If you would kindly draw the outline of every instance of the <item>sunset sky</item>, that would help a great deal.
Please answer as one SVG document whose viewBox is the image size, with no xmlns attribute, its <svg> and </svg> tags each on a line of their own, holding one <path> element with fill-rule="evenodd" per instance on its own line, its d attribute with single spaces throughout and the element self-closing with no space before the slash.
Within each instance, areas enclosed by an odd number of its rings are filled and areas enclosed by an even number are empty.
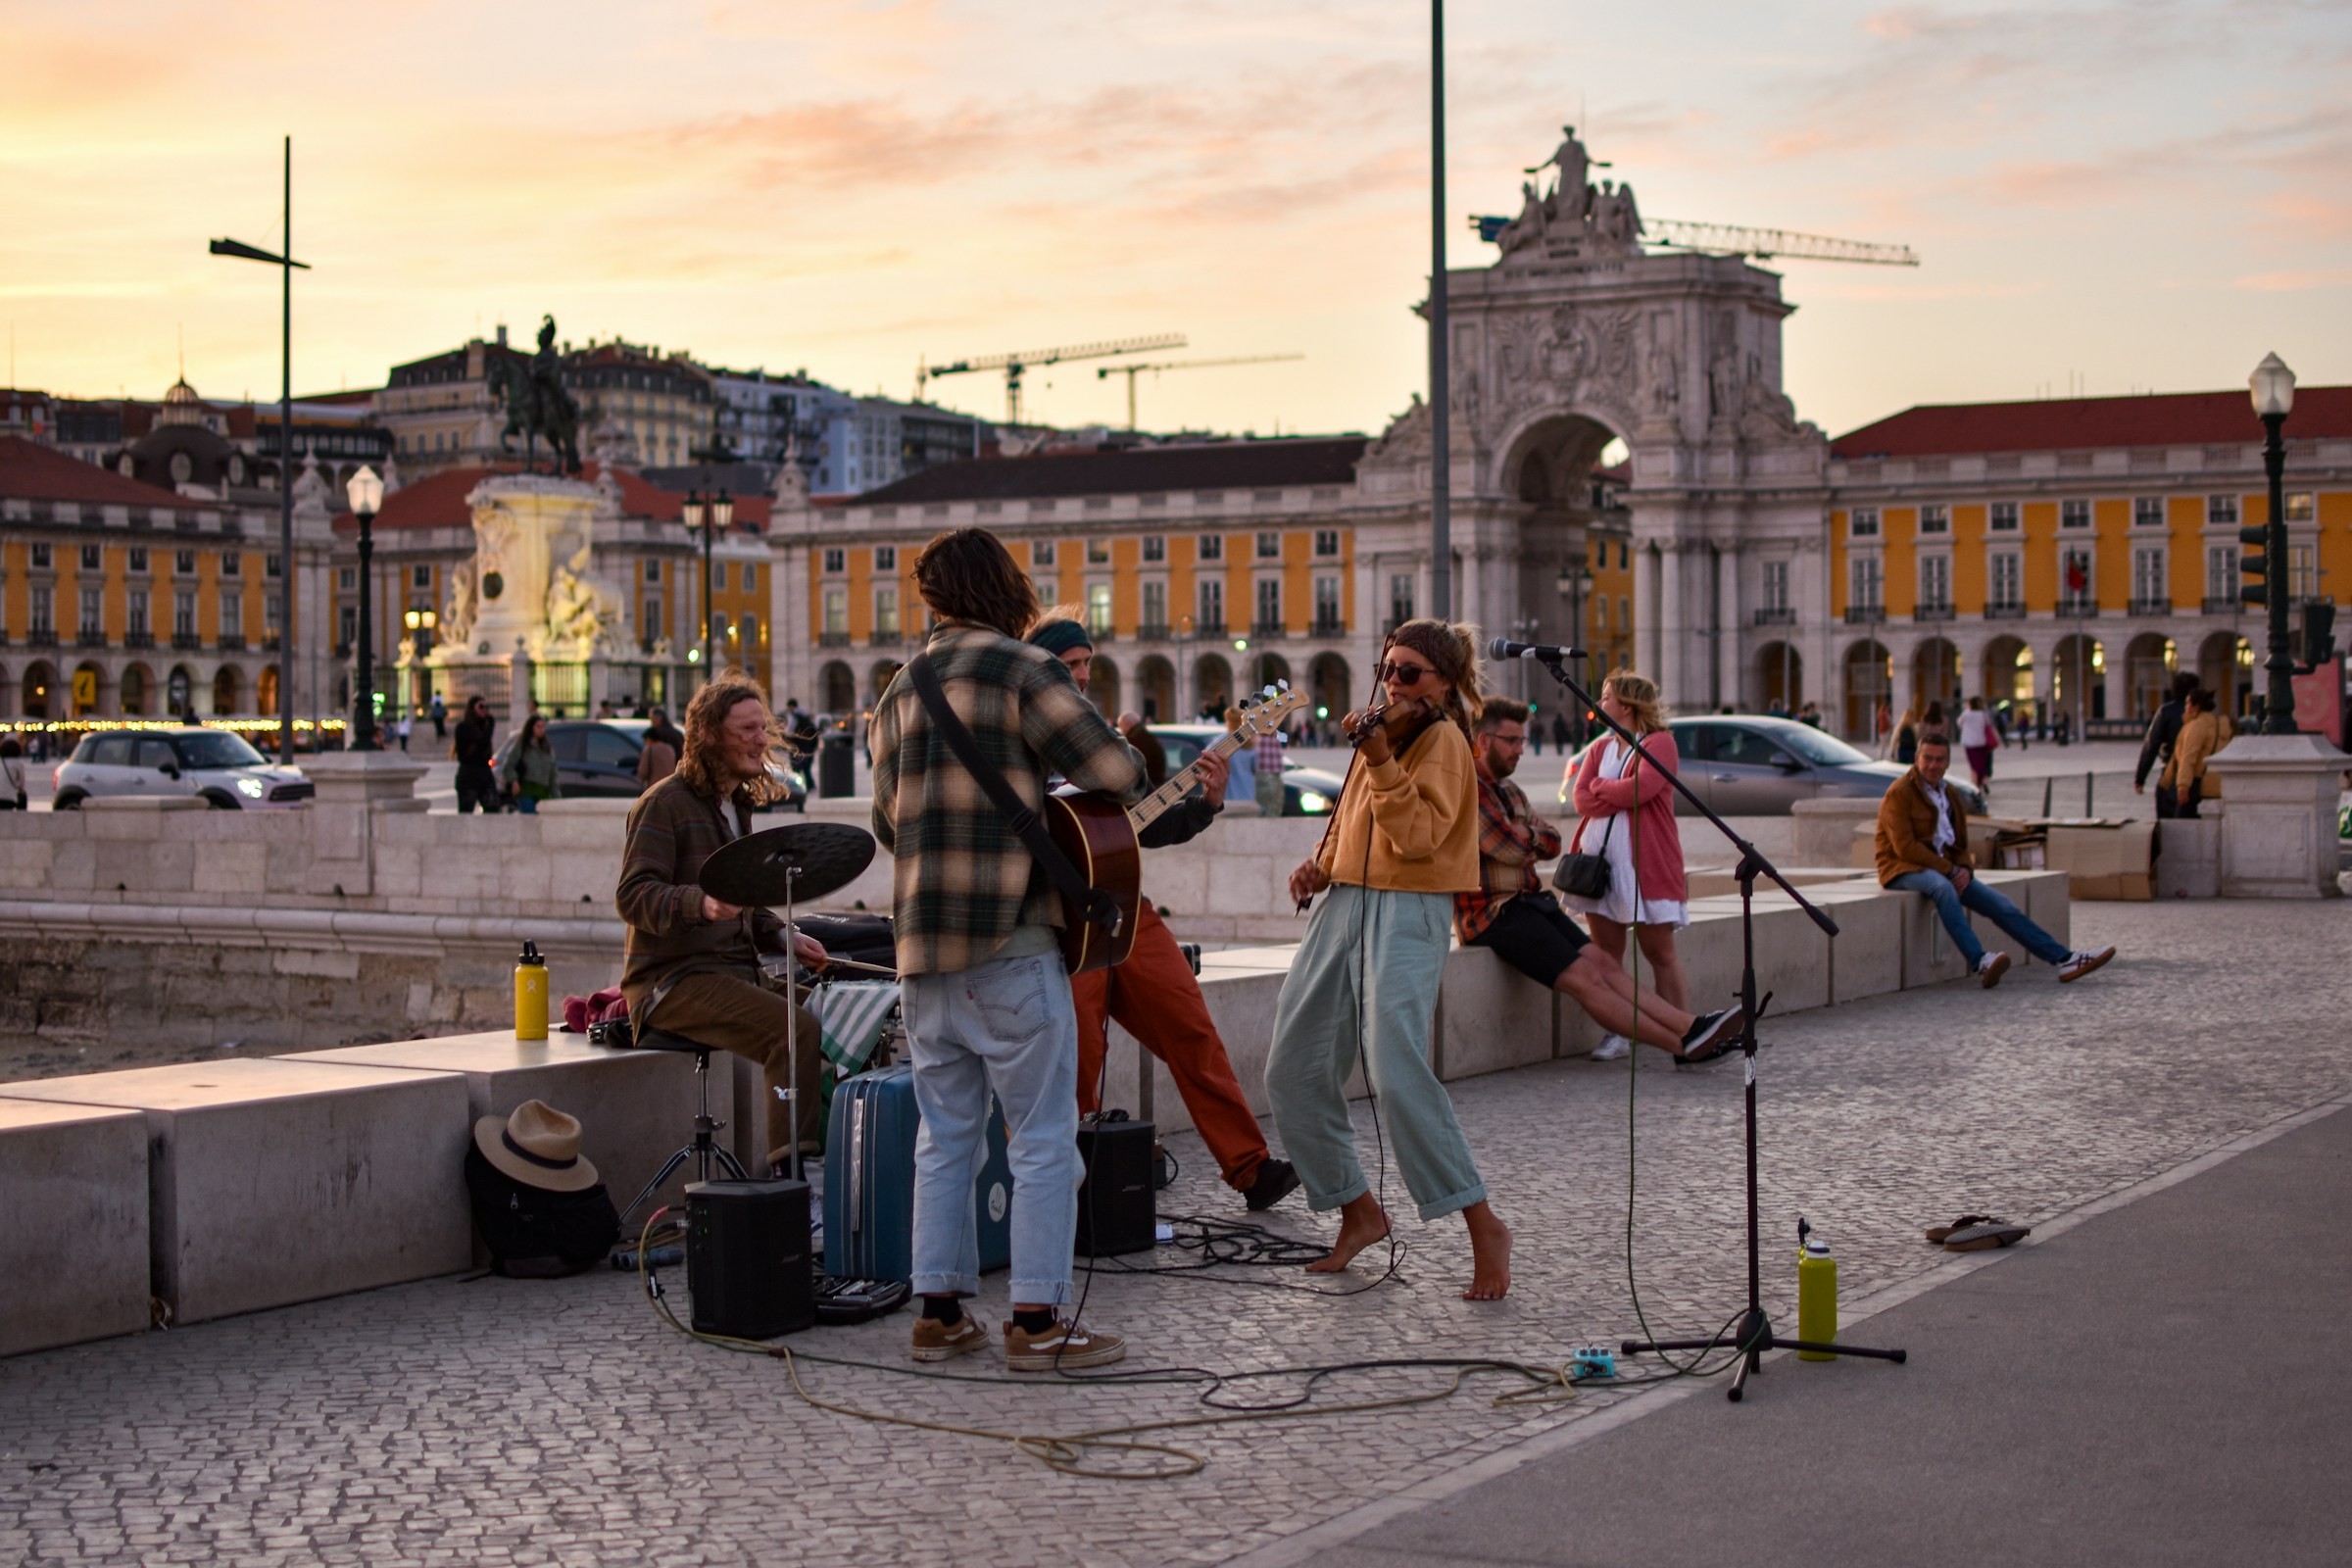
<svg viewBox="0 0 2352 1568">
<path fill-rule="evenodd" d="M 209 236 L 278 245 L 279 136 L 295 136 L 295 204 L 297 392 L 379 384 L 388 367 L 554 312 L 566 338 L 619 335 L 734 367 L 801 368 L 850 390 L 907 396 L 917 361 L 1159 331 L 1188 332 L 1194 358 L 1299 351 L 1305 362 L 1147 379 L 1143 422 L 1154 428 L 1376 430 L 1426 384 L 1419 300 L 1428 261 L 1428 24 L 1423 0 L 674 0 L 328 5 L 278 0 L 0 0 L 0 323 L 12 333 L 15 384 L 73 395 L 161 395 L 179 363 L 207 396 L 276 395 L 277 281 L 266 268 L 208 257 Z M 1787 262 L 1788 387 L 1800 414 L 1835 433 L 1915 403 L 2235 386 L 2274 348 L 2310 383 L 2352 381 L 2352 8 L 2334 0 L 2017 5 L 1458 0 L 1448 8 L 1452 265 L 1493 256 L 1462 224 L 1471 213 L 1515 211 L 1520 169 L 1547 155 L 1571 120 L 1651 214 L 1908 243 L 1926 259 L 1919 270 Z M 1031 376 L 1031 416 L 1066 423 L 1124 417 L 1122 386 L 1076 366 Z M 937 383 L 941 401 L 994 416 L 1003 385 L 993 374 Z"/>
</svg>

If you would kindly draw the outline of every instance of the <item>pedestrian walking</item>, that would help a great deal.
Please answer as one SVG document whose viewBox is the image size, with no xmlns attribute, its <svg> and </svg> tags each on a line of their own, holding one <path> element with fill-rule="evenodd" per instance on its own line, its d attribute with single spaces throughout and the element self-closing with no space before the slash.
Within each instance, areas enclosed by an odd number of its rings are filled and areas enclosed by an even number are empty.
<svg viewBox="0 0 2352 1568">
<path fill-rule="evenodd" d="M 1587 915 L 1594 940 L 1622 968 L 1629 930 L 1650 971 L 1650 988 L 1681 1011 L 1690 1011 L 1688 980 L 1677 951 L 1674 932 L 1689 923 L 1688 885 L 1669 773 L 1679 773 L 1679 756 L 1653 681 L 1622 668 L 1603 681 L 1600 711 L 1637 736 L 1656 765 L 1647 765 L 1615 735 L 1589 751 L 1573 776 L 1573 802 L 1580 818 L 1572 852 L 1601 854 L 1610 864 L 1609 888 L 1598 898 L 1565 895 L 1562 904 Z M 1594 1053 L 1595 1059 L 1617 1059 L 1630 1052 L 1631 1042 L 1612 1033 Z"/>
<path fill-rule="evenodd" d="M 1958 741 L 1970 767 L 1975 786 L 1981 793 L 1987 788 L 1992 772 L 1994 752 L 2001 743 L 2001 738 L 1990 714 L 1985 711 L 1983 697 L 1971 697 L 1958 719 Z"/>
<path fill-rule="evenodd" d="M 2159 789 L 2160 803 L 2168 793 L 2176 803 L 2175 814 L 2180 818 L 2198 818 L 2202 802 L 2214 799 L 2219 795 L 2219 780 L 2209 781 L 2208 765 L 2212 755 L 2234 738 L 2234 726 L 2219 710 L 2218 697 L 2208 688 L 2196 687 L 2188 694 L 2184 707 L 2187 714 L 2168 761 Z"/>
<path fill-rule="evenodd" d="M 452 754 L 457 763 L 456 790 L 459 813 L 470 814 L 477 807 L 486 813 L 501 809 L 498 783 L 493 770 L 495 722 L 485 698 L 477 695 L 467 700 L 465 713 L 456 726 Z"/>
<path fill-rule="evenodd" d="M 1279 817 L 1285 812 L 1284 773 L 1285 736 L 1278 728 L 1261 732 L 1254 745 L 1253 792 L 1262 815 Z"/>
<path fill-rule="evenodd" d="M 23 745 L 12 735 L 0 739 L 0 809 L 28 809 L 27 776 Z"/>
<path fill-rule="evenodd" d="M 539 802 L 560 796 L 558 769 L 550 742 L 546 715 L 534 713 L 526 722 L 525 730 L 508 762 L 505 792 L 513 798 L 518 812 L 536 815 Z"/>
<path fill-rule="evenodd" d="M 441 694 L 435 691 L 430 700 L 429 715 L 434 728 L 436 743 L 447 741 L 447 707 Z"/>
</svg>

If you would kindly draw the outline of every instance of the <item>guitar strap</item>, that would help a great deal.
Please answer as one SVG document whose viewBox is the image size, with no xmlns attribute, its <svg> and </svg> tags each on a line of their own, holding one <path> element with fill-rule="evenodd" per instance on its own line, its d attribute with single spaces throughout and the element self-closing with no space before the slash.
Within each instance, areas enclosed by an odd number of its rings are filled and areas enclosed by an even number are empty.
<svg viewBox="0 0 2352 1568">
<path fill-rule="evenodd" d="M 917 654 L 904 669 L 932 720 L 956 757 L 981 787 L 1039 864 L 1057 893 L 1083 911 L 1084 919 L 1117 937 L 1124 919 L 1110 893 L 1089 885 L 1046 830 L 1036 811 L 1023 802 L 1001 771 L 982 756 L 975 737 L 950 705 L 926 652 Z"/>
</svg>

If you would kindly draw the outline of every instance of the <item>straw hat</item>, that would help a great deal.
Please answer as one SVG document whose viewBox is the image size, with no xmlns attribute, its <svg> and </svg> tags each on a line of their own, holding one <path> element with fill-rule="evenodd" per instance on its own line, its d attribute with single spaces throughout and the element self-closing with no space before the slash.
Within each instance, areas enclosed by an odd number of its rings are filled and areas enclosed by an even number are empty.
<svg viewBox="0 0 2352 1568">
<path fill-rule="evenodd" d="M 526 1185 L 553 1192 L 579 1192 L 597 1184 L 600 1178 L 592 1163 L 580 1155 L 581 1122 L 534 1099 L 522 1102 L 507 1117 L 492 1115 L 479 1119 L 473 1132 L 476 1149 L 496 1169 Z"/>
</svg>

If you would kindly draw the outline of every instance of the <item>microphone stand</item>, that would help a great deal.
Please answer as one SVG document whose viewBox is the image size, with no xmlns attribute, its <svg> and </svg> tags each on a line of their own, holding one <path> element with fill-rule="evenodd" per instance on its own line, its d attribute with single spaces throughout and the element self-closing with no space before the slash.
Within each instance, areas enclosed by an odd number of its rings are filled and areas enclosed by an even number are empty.
<svg viewBox="0 0 2352 1568">
<path fill-rule="evenodd" d="M 1564 669 L 1560 656 L 1530 653 L 1521 656 L 1535 661 L 1642 760 L 1657 769 L 1670 786 L 1737 849 L 1742 930 L 1742 967 L 1740 988 L 1743 1015 L 1740 1045 L 1744 1057 L 1746 1200 L 1747 1302 L 1735 1343 L 1740 1351 L 1740 1364 L 1727 1394 L 1731 1401 L 1740 1401 L 1748 1376 L 1760 1369 L 1760 1355 L 1769 1350 L 1787 1348 L 1905 1362 L 1906 1350 L 1865 1348 L 1838 1343 L 1815 1343 L 1778 1336 L 1761 1303 L 1758 1174 L 1756 1026 L 1771 998 L 1757 999 L 1752 905 L 1756 876 L 1768 876 L 1828 936 L 1838 935 L 1837 923 L 1795 890 L 1770 861 L 1690 790 L 1673 769 L 1659 767 L 1637 737 L 1602 710 L 1598 703 Z M 1708 1350 L 1722 1343 L 1720 1336 L 1711 1340 L 1621 1341 L 1621 1352 L 1629 1356 L 1646 1351 Z"/>
</svg>

